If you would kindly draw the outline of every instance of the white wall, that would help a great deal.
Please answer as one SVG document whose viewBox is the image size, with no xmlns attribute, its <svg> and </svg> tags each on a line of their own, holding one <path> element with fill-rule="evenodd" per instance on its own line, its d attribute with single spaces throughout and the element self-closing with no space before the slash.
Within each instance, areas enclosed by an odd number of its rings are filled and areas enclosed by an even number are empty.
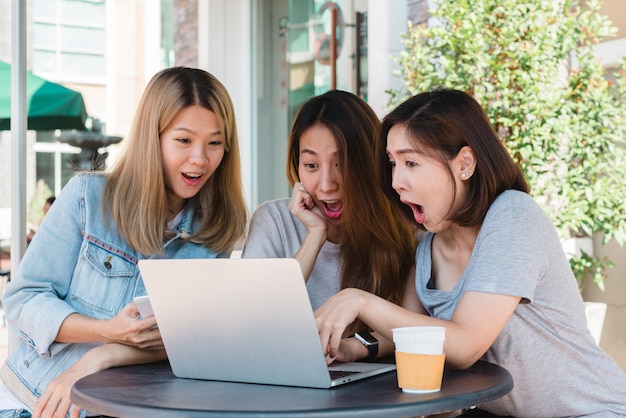
<svg viewBox="0 0 626 418">
<path fill-rule="evenodd" d="M 601 62 L 604 67 L 611 67 L 619 65 L 622 57 L 626 54 L 626 38 L 621 38 L 617 39 L 612 39 L 597 45 L 595 51 L 595 55 Z"/>
<path fill-rule="evenodd" d="M 198 2 L 199 10 L 198 26 L 199 30 L 198 62 L 200 67 L 208 71 L 214 75 L 223 83 L 230 93 L 235 107 L 240 145 L 245 197 L 251 203 L 252 168 L 251 154 L 252 146 L 251 107 L 252 94 L 251 81 L 251 10 L 250 1 L 244 0 L 213 0 L 204 2 Z"/>
<path fill-rule="evenodd" d="M 403 49 L 401 34 L 406 32 L 408 19 L 406 0 L 368 0 L 368 40 L 369 44 L 368 53 L 368 93 L 369 103 L 377 114 L 381 117 L 388 113 L 388 95 L 386 91 L 392 88 L 400 88 L 404 85 L 395 74 L 398 68 L 392 57 L 397 55 Z"/>
</svg>

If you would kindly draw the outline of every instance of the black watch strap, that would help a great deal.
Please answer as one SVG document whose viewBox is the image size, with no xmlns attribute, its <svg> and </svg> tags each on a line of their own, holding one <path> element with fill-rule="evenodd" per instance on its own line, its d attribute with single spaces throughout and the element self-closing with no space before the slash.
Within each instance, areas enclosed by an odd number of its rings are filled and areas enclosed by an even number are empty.
<svg viewBox="0 0 626 418">
<path fill-rule="evenodd" d="M 378 340 L 368 332 L 358 332 L 354 334 L 354 337 L 366 347 L 368 351 L 368 354 L 365 360 L 368 360 L 376 358 L 378 351 Z"/>
</svg>

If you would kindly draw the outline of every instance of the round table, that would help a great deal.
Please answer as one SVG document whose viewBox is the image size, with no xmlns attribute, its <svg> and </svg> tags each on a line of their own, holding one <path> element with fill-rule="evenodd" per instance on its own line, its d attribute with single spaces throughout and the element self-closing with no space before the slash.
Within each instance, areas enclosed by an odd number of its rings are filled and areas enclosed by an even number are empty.
<svg viewBox="0 0 626 418">
<path fill-rule="evenodd" d="M 445 369 L 441 391 L 428 394 L 405 394 L 397 387 L 397 374 L 393 372 L 329 389 L 317 389 L 175 378 L 167 362 L 108 369 L 80 379 L 72 388 L 71 396 L 72 402 L 95 413 L 119 417 L 214 417 L 237 416 L 272 417 L 277 416 L 304 417 L 396 417 L 426 415 L 460 409 L 483 403 L 505 395 L 513 389 L 513 381 L 510 373 L 503 368 L 487 362 L 480 361 L 465 371 Z"/>
</svg>

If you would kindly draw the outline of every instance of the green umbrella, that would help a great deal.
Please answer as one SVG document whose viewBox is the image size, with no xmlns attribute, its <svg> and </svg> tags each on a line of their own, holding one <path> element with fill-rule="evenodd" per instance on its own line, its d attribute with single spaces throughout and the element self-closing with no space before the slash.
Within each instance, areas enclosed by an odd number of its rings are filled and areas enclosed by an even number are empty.
<svg viewBox="0 0 626 418">
<path fill-rule="evenodd" d="M 26 77 L 26 92 L 28 107 L 28 130 L 76 129 L 85 130 L 85 122 L 87 115 L 83 99 L 80 93 L 39 77 L 28 71 Z M 11 65 L 0 61 L 0 130 L 10 130 L 11 105 Z"/>
</svg>

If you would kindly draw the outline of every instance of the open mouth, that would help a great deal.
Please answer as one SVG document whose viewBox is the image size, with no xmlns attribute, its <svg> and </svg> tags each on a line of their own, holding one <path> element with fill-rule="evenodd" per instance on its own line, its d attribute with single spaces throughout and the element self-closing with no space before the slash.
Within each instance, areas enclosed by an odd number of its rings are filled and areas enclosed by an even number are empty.
<svg viewBox="0 0 626 418">
<path fill-rule="evenodd" d="M 325 214 L 330 218 L 336 218 L 340 217 L 343 211 L 343 204 L 342 200 L 334 200 L 330 201 L 322 201 L 322 207 Z"/>
<path fill-rule="evenodd" d="M 425 219 L 425 215 L 423 207 L 419 205 L 413 204 L 410 205 L 410 206 L 413 212 L 414 218 L 417 223 L 422 224 L 423 224 Z"/>
<path fill-rule="evenodd" d="M 422 224 L 423 224 L 425 219 L 425 215 L 423 207 L 421 205 L 415 204 L 406 200 L 402 199 L 400 201 L 410 207 L 413 213 L 414 219 L 417 223 Z"/>
<path fill-rule="evenodd" d="M 184 180 L 186 184 L 193 185 L 198 184 L 203 175 L 202 174 L 194 173 L 182 173 L 183 180 Z"/>
</svg>

